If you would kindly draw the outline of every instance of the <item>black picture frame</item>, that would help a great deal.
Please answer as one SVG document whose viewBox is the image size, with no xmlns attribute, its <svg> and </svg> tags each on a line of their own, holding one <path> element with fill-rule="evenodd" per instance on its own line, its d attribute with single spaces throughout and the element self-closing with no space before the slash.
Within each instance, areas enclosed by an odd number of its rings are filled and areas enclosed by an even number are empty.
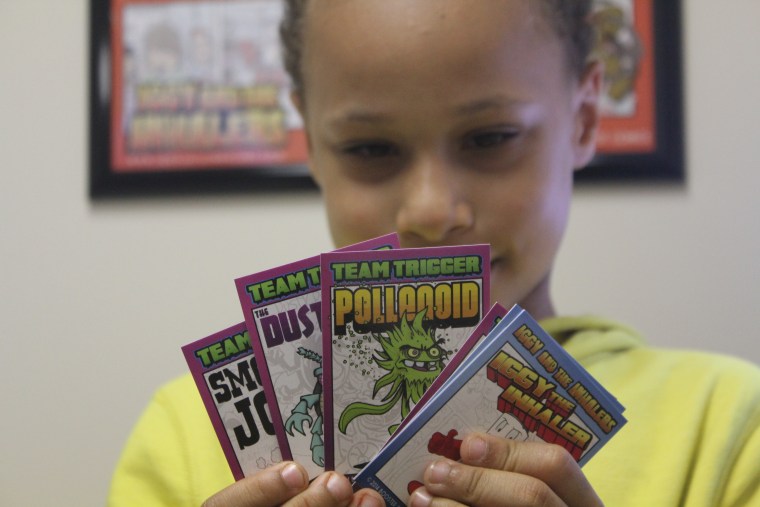
<svg viewBox="0 0 760 507">
<path fill-rule="evenodd" d="M 310 176 L 305 161 L 286 164 L 244 164 L 225 168 L 209 164 L 205 167 L 185 167 L 180 164 L 165 170 L 149 170 L 133 172 L 120 172 L 114 169 L 112 143 L 113 73 L 112 49 L 114 21 L 111 8 L 115 2 L 125 0 L 90 0 L 89 163 L 89 192 L 92 199 L 137 195 L 158 195 L 195 193 L 204 194 L 217 193 L 264 192 L 286 190 L 315 190 L 316 186 Z M 685 181 L 681 54 L 681 0 L 658 2 L 654 0 L 596 0 L 600 3 L 629 2 L 646 6 L 651 14 L 651 47 L 642 50 L 643 59 L 651 58 L 653 106 L 654 140 L 652 149 L 619 150 L 612 152 L 601 150 L 584 170 L 575 173 L 576 184 L 635 182 L 681 182 Z M 149 3 L 170 3 L 178 0 L 128 0 Z"/>
<path fill-rule="evenodd" d="M 653 80 L 654 116 L 654 148 L 650 150 L 609 153 L 598 152 L 592 162 L 583 170 L 576 172 L 575 181 L 581 185 L 599 183 L 685 183 L 683 109 L 681 1 L 631 0 L 651 8 L 651 48 L 645 48 L 644 58 L 650 58 Z"/>
</svg>

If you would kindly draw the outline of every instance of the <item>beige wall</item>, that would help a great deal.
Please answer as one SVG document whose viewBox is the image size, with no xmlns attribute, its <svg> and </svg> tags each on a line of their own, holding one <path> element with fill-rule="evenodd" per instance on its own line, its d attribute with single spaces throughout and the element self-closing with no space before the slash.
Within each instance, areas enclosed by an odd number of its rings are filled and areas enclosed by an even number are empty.
<svg viewBox="0 0 760 507">
<path fill-rule="evenodd" d="M 4 505 L 102 505 L 111 472 L 129 430 L 155 386 L 185 371 L 179 346 L 241 319 L 232 283 L 234 277 L 324 250 L 330 246 L 317 194 L 140 200 L 92 204 L 87 197 L 87 3 L 83 0 L 0 0 L 0 284 L 2 288 L 0 352 L 0 503 Z M 559 306 L 564 312 L 603 313 L 636 325 L 657 345 L 725 350 L 760 363 L 755 319 L 760 301 L 760 168 L 760 70 L 758 63 L 760 4 L 755 0 L 732 0 L 717 7 L 711 0 L 688 0 L 685 7 L 687 136 L 689 184 L 674 188 L 584 188 L 579 191 L 555 281 Z"/>
</svg>

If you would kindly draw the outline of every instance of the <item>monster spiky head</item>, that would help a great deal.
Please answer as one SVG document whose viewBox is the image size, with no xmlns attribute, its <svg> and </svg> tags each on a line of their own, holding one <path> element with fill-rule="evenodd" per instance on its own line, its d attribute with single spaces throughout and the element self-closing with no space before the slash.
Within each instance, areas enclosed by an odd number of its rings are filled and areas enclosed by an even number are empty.
<svg viewBox="0 0 760 507">
<path fill-rule="evenodd" d="M 407 394 L 413 403 L 416 403 L 435 378 L 439 375 L 447 358 L 447 354 L 436 342 L 433 331 L 424 328 L 422 322 L 427 310 L 425 309 L 417 313 L 410 324 L 405 313 L 402 317 L 400 324 L 384 335 L 375 335 L 375 339 L 382 345 L 382 351 L 376 351 L 377 355 L 375 359 L 378 365 L 385 370 L 398 372 L 399 376 L 405 379 Z"/>
<path fill-rule="evenodd" d="M 382 350 L 376 350 L 373 358 L 379 367 L 388 372 L 375 382 L 373 390 L 373 398 L 385 387 L 390 386 L 380 405 L 374 405 L 361 401 L 350 403 L 340 415 L 338 428 L 344 435 L 352 420 L 361 416 L 387 414 L 395 405 L 400 404 L 402 418 L 407 416 L 412 405 L 418 403 L 422 395 L 441 371 L 448 354 L 439 344 L 442 340 L 436 341 L 432 330 L 425 329 L 421 324 L 427 309 L 416 314 L 410 326 L 406 314 L 402 315 L 401 323 L 385 334 L 373 334 L 373 338 L 380 344 Z M 391 435 L 399 424 L 393 424 L 388 429 Z"/>
</svg>

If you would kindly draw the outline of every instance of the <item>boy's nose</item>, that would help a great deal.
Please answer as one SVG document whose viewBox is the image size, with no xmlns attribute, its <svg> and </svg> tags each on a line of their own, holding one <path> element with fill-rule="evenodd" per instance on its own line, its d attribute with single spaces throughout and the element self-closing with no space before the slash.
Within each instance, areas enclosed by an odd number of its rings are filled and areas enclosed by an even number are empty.
<svg viewBox="0 0 760 507">
<path fill-rule="evenodd" d="M 397 230 L 401 235 L 426 244 L 442 244 L 453 235 L 464 232 L 472 226 L 474 218 L 473 210 L 466 198 L 466 176 L 444 159 L 439 157 L 432 157 L 416 162 L 408 171 L 402 190 L 401 203 L 397 213 Z"/>
</svg>

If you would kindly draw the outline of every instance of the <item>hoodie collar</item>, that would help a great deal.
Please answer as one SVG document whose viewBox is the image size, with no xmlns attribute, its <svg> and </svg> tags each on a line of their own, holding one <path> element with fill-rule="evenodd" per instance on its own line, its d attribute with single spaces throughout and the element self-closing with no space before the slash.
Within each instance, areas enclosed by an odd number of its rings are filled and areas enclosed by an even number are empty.
<svg viewBox="0 0 760 507">
<path fill-rule="evenodd" d="M 619 353 L 643 346 L 644 342 L 639 333 L 627 326 L 611 320 L 593 316 L 580 316 L 578 317 L 554 317 L 542 320 L 540 323 L 544 330 L 557 340 L 573 357 L 584 365 L 588 365 L 609 355 Z"/>
</svg>

